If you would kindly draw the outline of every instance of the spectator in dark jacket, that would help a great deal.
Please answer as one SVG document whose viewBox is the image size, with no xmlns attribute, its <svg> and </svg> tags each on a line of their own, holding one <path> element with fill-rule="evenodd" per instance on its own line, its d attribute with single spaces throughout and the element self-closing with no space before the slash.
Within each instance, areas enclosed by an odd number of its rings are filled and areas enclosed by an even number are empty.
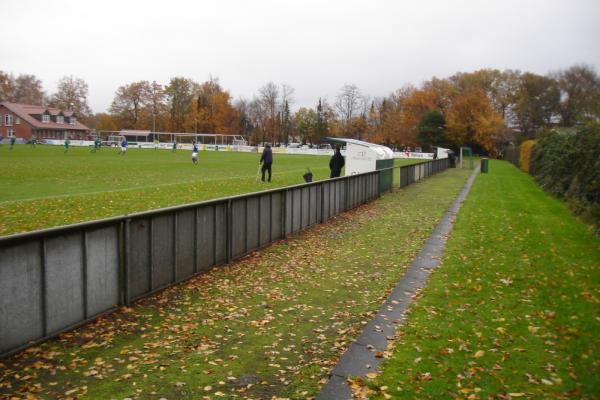
<svg viewBox="0 0 600 400">
<path fill-rule="evenodd" d="M 345 163 L 344 157 L 341 154 L 339 146 L 336 146 L 335 152 L 331 159 L 330 160 L 329 166 L 331 171 L 330 178 L 335 178 L 340 176 L 342 168 L 344 167 Z"/>
<path fill-rule="evenodd" d="M 264 149 L 261 157 L 260 162 L 262 165 L 262 181 L 265 182 L 265 172 L 268 171 L 268 182 L 270 182 L 272 173 L 271 166 L 272 168 L 273 157 L 271 147 L 268 143 Z"/>
</svg>

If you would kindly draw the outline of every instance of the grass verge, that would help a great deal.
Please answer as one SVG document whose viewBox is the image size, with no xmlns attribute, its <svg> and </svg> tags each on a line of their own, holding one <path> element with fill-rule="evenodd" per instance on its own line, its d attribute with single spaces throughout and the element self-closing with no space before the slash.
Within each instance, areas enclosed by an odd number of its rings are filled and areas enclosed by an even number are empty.
<svg viewBox="0 0 600 400">
<path fill-rule="evenodd" d="M 43 398 L 71 397 L 97 399 L 209 399 L 228 398 L 269 399 L 276 397 L 303 399 L 316 395 L 340 355 L 357 336 L 401 276 L 466 180 L 470 171 L 450 170 L 345 214 L 228 266 L 216 269 L 140 302 L 133 309 L 126 309 L 8 359 L 1 366 L 0 395 L 26 396 L 30 394 Z"/>
<path fill-rule="evenodd" d="M 475 399 L 544 398 L 600 398 L 600 239 L 593 235 L 592 229 L 576 220 L 561 201 L 552 198 L 537 187 L 531 178 L 506 162 L 492 161 L 489 173 L 478 177 L 467 200 L 461 210 L 449 239 L 442 266 L 434 273 L 402 326 L 391 358 L 385 362 L 382 374 L 369 386 L 376 391 L 370 398 L 462 398 Z"/>
</svg>

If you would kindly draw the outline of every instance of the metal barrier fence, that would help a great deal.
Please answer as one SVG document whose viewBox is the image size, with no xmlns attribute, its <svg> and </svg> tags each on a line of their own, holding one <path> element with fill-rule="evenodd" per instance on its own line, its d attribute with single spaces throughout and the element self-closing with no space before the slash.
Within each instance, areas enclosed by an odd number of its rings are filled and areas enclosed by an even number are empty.
<svg viewBox="0 0 600 400">
<path fill-rule="evenodd" d="M 399 187 L 401 188 L 437 173 L 446 169 L 449 167 L 449 161 L 448 157 L 443 159 L 434 160 L 423 163 L 400 167 L 399 176 Z"/>
<path fill-rule="evenodd" d="M 0 238 L 0 357 L 15 352 L 35 342 L 41 341 L 82 324 L 101 315 L 218 265 L 230 262 L 266 245 L 374 199 L 393 188 L 393 167 L 368 173 L 146 212 L 15 235 Z M 447 166 L 439 160 L 400 168 L 400 188 Z"/>
</svg>

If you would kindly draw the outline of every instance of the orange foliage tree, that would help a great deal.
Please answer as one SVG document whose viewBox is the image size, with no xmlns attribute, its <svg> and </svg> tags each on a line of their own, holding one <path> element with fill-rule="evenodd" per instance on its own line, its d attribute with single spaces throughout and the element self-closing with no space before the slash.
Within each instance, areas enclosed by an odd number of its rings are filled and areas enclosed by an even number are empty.
<svg viewBox="0 0 600 400">
<path fill-rule="evenodd" d="M 230 134 L 234 133 L 234 129 L 237 113 L 231 103 L 231 98 L 228 92 L 223 90 L 217 79 L 212 79 L 201 84 L 195 96 L 192 101 L 189 112 L 186 117 L 185 127 L 187 131 L 202 133 L 211 133 Z"/>
<path fill-rule="evenodd" d="M 493 107 L 489 99 L 483 90 L 479 89 L 468 89 L 455 97 L 451 105 L 447 111 L 446 116 L 447 136 L 450 142 L 457 147 L 464 144 L 479 145 L 489 153 L 494 154 L 496 150 L 494 145 L 493 136 L 503 129 L 503 121 L 500 115 Z"/>
</svg>

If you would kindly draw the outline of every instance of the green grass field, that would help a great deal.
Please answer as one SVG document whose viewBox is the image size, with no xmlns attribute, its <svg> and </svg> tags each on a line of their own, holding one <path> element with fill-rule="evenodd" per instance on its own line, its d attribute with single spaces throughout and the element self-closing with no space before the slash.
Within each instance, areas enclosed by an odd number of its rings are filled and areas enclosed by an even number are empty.
<svg viewBox="0 0 600 400">
<path fill-rule="evenodd" d="M 12 150 L 5 144 L 0 149 L 0 234 L 4 235 L 143 211 L 181 204 L 303 183 L 302 177 L 307 167 L 311 168 L 315 180 L 329 178 L 328 156 L 274 155 L 273 174 L 272 182 L 268 184 L 256 183 L 259 154 L 228 152 L 200 152 L 198 166 L 191 163 L 191 151 L 181 150 L 176 151 L 129 148 L 125 157 L 117 155 L 118 149 L 105 148 L 94 154 L 87 148 L 71 147 L 66 155 L 60 146 L 38 146 L 34 148 L 24 145 L 17 146 Z M 413 160 L 404 161 L 397 160 L 399 164 L 415 163 Z"/>
<path fill-rule="evenodd" d="M 521 397 L 535 399 L 600 399 L 600 239 L 593 234 L 593 229 L 577 220 L 562 202 L 543 192 L 528 175 L 505 162 L 491 161 L 489 174 L 482 174 L 478 177 L 450 235 L 443 263 L 434 273 L 411 311 L 395 345 L 395 352 L 384 366 L 383 375 L 376 381 L 380 394 L 371 398 L 415 399 L 420 398 L 508 399 Z"/>
<path fill-rule="evenodd" d="M 252 254 L 230 265 L 217 268 L 97 321 L 0 362 L 0 397 L 34 398 L 130 399 L 306 399 L 315 396 L 337 359 L 361 331 L 416 254 L 464 183 L 470 171 L 452 169 L 381 198 Z"/>
</svg>

